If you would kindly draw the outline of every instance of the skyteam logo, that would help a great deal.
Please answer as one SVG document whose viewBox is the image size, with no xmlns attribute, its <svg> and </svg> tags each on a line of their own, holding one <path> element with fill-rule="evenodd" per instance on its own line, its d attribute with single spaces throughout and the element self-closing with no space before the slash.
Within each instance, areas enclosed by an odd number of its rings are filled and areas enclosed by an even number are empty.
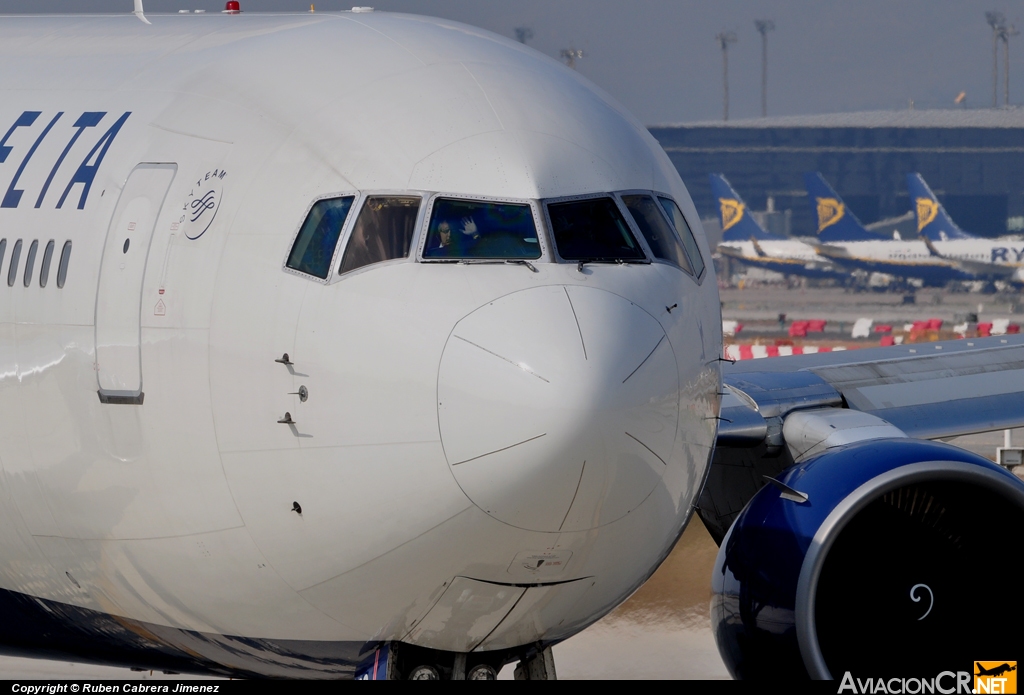
<svg viewBox="0 0 1024 695">
<path fill-rule="evenodd" d="M 845 207 L 843 203 L 834 198 L 820 198 L 816 198 L 818 222 L 818 233 L 820 234 L 824 229 L 837 223 L 842 219 L 845 213 Z"/>
<path fill-rule="evenodd" d="M 723 227 L 723 231 L 727 231 L 741 221 L 744 215 L 745 205 L 741 202 L 735 199 L 719 198 Z"/>
<path fill-rule="evenodd" d="M 227 173 L 224 169 L 214 169 L 199 177 L 191 188 L 182 207 L 178 225 L 188 239 L 195 240 L 201 237 L 209 228 L 213 222 L 219 209 L 223 195 L 223 180 Z"/>
<path fill-rule="evenodd" d="M 915 200 L 916 206 L 916 211 L 918 222 L 918 232 L 921 232 L 924 228 L 935 220 L 938 212 L 938 204 L 934 201 L 928 198 L 920 197 Z"/>
</svg>

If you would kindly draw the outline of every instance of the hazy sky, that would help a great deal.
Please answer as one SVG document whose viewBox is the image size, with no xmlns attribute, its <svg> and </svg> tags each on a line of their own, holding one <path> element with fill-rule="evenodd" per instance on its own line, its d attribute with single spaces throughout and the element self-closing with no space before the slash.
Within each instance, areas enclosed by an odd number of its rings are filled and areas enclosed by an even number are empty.
<svg viewBox="0 0 1024 695">
<path fill-rule="evenodd" d="M 761 41 L 753 22 L 760 17 L 774 19 L 777 29 L 769 34 L 769 114 L 776 115 L 905 108 L 911 98 L 918 108 L 947 107 L 960 91 L 966 91 L 970 108 L 992 104 L 992 36 L 983 12 L 997 8 L 1024 30 L 1024 0 L 629 0 L 502 0 L 359 0 L 379 9 L 442 16 L 478 26 L 512 37 L 516 26 L 532 28 L 531 47 L 552 56 L 571 46 L 584 50 L 586 56 L 576 64 L 579 71 L 616 97 L 647 124 L 722 118 L 722 56 L 714 35 L 723 30 L 733 30 L 739 39 L 729 52 L 731 119 L 760 116 Z M 0 13 L 33 12 L 130 12 L 133 0 L 0 0 Z M 1024 35 L 1011 39 L 1011 103 L 1024 104 Z M 210 0 L 144 0 L 148 12 L 222 8 L 223 3 Z M 309 10 L 309 0 L 241 0 L 243 11 Z M 315 0 L 318 10 L 347 9 L 351 4 L 332 0 Z"/>
</svg>

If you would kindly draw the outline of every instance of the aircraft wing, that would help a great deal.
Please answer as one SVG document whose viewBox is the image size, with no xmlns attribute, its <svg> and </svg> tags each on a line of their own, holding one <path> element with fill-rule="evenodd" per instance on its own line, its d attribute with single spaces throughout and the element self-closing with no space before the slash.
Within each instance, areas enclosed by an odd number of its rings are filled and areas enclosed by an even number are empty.
<svg viewBox="0 0 1024 695">
<path fill-rule="evenodd" d="M 745 361 L 723 366 L 725 388 L 715 456 L 700 503 L 701 515 L 715 539 L 720 539 L 748 500 L 767 482 L 765 476 L 777 478 L 796 463 L 827 449 L 876 438 L 946 439 L 967 434 L 1024 426 L 1024 335 L 930 343 Z"/>
</svg>

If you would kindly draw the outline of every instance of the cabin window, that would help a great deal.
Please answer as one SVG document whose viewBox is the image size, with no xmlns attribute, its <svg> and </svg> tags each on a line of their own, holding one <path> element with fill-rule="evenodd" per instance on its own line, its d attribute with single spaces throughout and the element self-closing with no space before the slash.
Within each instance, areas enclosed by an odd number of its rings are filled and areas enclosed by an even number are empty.
<svg viewBox="0 0 1024 695">
<path fill-rule="evenodd" d="M 31 243 L 27 254 L 26 263 L 23 280 L 23 284 L 26 288 L 30 286 L 34 269 L 34 264 L 38 249 L 38 240 L 33 240 Z"/>
<path fill-rule="evenodd" d="M 434 203 L 426 242 L 423 253 L 423 259 L 540 259 L 541 251 L 531 205 L 438 198 Z"/>
<path fill-rule="evenodd" d="M 321 200 L 315 203 L 310 210 L 296 238 L 286 264 L 290 268 L 323 279 L 328 277 L 332 260 L 348 214 L 354 200 L 353 196 Z"/>
<path fill-rule="evenodd" d="M 57 284 L 58 288 L 63 288 L 65 284 L 67 275 L 69 262 L 72 248 L 72 243 L 69 239 L 65 244 L 63 248 L 58 268 L 57 279 Z"/>
<path fill-rule="evenodd" d="M 637 226 L 645 238 L 655 257 L 676 265 L 688 273 L 693 273 L 687 254 L 659 206 L 650 195 L 623 195 L 622 199 Z"/>
<path fill-rule="evenodd" d="M 702 277 L 705 269 L 705 264 L 700 253 L 698 245 L 692 231 L 677 204 L 671 198 L 659 197 L 660 201 L 672 222 L 685 248 L 696 278 Z"/>
<path fill-rule="evenodd" d="M 40 271 L 39 282 L 41 288 L 45 288 L 47 284 L 53 254 L 55 246 L 55 241 L 51 239 L 47 244 L 45 248 Z"/>
<path fill-rule="evenodd" d="M 562 259 L 573 261 L 636 261 L 646 259 L 645 254 L 634 237 L 614 200 L 607 197 L 548 204 L 548 211 L 558 252 Z"/>
<path fill-rule="evenodd" d="M 22 246 L 22 240 L 20 239 L 15 242 L 12 251 L 11 260 L 8 272 L 8 286 L 13 287 L 16 281 Z"/>
<path fill-rule="evenodd" d="M 421 201 L 420 197 L 371 196 L 366 199 L 349 239 L 339 269 L 338 273 L 346 273 L 365 266 L 389 260 L 408 257 Z"/>
</svg>

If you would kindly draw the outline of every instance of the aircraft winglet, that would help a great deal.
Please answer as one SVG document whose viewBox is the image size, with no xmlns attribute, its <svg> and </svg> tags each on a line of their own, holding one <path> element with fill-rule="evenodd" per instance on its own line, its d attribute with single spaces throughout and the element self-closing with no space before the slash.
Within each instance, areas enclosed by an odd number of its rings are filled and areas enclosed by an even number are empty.
<svg viewBox="0 0 1024 695">
<path fill-rule="evenodd" d="M 943 241 L 955 239 L 968 239 L 977 238 L 960 229 L 945 210 L 923 178 L 919 173 L 908 173 L 907 178 L 908 189 L 917 221 L 918 234 L 933 241 Z"/>
<path fill-rule="evenodd" d="M 134 14 L 142 21 L 147 24 L 151 24 L 144 14 L 143 0 L 134 0 Z"/>
</svg>

